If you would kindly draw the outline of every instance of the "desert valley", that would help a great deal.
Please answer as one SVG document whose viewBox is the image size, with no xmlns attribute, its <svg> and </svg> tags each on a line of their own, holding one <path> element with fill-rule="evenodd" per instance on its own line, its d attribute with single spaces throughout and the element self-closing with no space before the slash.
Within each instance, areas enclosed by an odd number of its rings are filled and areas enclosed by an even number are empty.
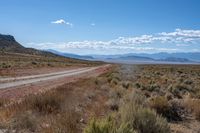
<svg viewBox="0 0 200 133">
<path fill-rule="evenodd" d="M 200 133 L 200 26 L 199 24 L 200 0 L 156 0 L 152 1 L 146 0 L 59 0 L 55 1 L 43 0 L 8 0 L 0 2 L 0 108 L 0 133 Z"/>
</svg>

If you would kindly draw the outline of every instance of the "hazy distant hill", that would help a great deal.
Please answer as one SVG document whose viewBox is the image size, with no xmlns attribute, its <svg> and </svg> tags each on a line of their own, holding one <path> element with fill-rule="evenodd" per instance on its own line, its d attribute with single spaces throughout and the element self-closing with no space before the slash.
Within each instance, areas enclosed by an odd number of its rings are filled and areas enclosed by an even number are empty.
<svg viewBox="0 0 200 133">
<path fill-rule="evenodd" d="M 200 62 L 200 53 L 171 53 L 173 54 L 167 53 L 162 53 L 148 54 L 144 53 L 138 54 L 131 53 L 127 54 L 107 55 L 85 55 L 85 56 L 73 54 L 68 53 L 64 53 L 49 49 L 50 50 L 46 50 L 49 51 L 58 55 L 60 55 L 66 57 L 74 58 L 79 59 L 90 60 L 94 60 L 110 62 L 119 63 L 187 63 L 196 63 Z"/>
<path fill-rule="evenodd" d="M 92 57 L 101 60 L 110 59 L 118 60 L 116 59 L 122 60 L 120 59 L 129 60 L 138 60 L 155 61 L 164 61 L 181 62 L 200 62 L 200 53 L 197 52 L 193 53 L 167 53 L 161 52 L 163 53 L 146 54 L 148 53 L 132 53 L 126 54 L 110 55 L 91 55 Z"/>
<path fill-rule="evenodd" d="M 129 60 L 142 61 L 154 61 L 154 59 L 148 57 L 136 56 L 123 56 L 115 59 L 118 59 L 123 60 L 121 59 L 125 60 Z"/>
<path fill-rule="evenodd" d="M 160 59 L 173 58 L 171 57 L 176 58 L 183 58 L 193 61 L 198 61 L 199 63 L 200 59 L 200 52 L 196 52 L 180 53 L 170 53 L 160 52 L 162 53 L 147 54 L 143 53 L 139 54 L 134 54 L 132 55 L 144 56 L 149 57 L 155 59 Z"/>
<path fill-rule="evenodd" d="M 181 58 L 171 57 L 167 57 L 169 58 L 161 59 L 160 60 L 160 61 L 164 61 L 175 62 L 192 62 L 192 61 L 185 58 Z M 159 60 L 159 59 L 158 58 L 158 60 Z"/>
<path fill-rule="evenodd" d="M 45 50 L 51 52 L 58 55 L 71 58 L 80 59 L 88 60 L 95 59 L 91 56 L 83 56 L 69 53 L 63 53 L 55 50 L 49 49 L 47 50 Z"/>
</svg>

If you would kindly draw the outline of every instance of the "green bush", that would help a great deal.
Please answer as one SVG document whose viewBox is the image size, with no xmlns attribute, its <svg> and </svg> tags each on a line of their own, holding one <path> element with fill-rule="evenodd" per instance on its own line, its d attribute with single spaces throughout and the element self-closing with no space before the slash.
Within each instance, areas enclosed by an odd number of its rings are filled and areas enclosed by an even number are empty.
<svg viewBox="0 0 200 133">
<path fill-rule="evenodd" d="M 149 106 L 153 109 L 159 114 L 166 118 L 167 118 L 168 121 L 177 120 L 175 121 L 180 120 L 181 120 L 181 118 L 178 113 L 179 108 L 178 108 L 176 104 L 172 102 L 173 103 L 169 104 L 167 98 L 163 96 L 160 96 L 152 98 L 149 102 Z"/>
<path fill-rule="evenodd" d="M 156 114 L 157 113 L 152 110 L 147 108 L 140 107 L 142 106 L 131 104 L 132 103 L 128 104 L 122 109 L 121 114 L 122 123 L 128 124 L 128 127 L 131 127 L 131 129 L 139 133 L 169 133 L 170 131 L 170 129 L 166 120 L 160 116 Z"/>
<path fill-rule="evenodd" d="M 87 127 L 85 128 L 84 133 L 115 133 L 116 128 L 115 125 L 113 118 L 109 117 L 108 118 L 99 120 L 92 119 Z"/>
<path fill-rule="evenodd" d="M 113 117 L 109 117 L 105 119 L 96 120 L 94 119 L 91 121 L 90 121 L 89 125 L 85 128 L 84 133 L 169 133 L 170 131 L 170 129 L 166 120 L 160 116 L 156 114 L 153 110 L 137 105 L 130 103 L 128 104 L 127 104 L 116 114 Z"/>
</svg>

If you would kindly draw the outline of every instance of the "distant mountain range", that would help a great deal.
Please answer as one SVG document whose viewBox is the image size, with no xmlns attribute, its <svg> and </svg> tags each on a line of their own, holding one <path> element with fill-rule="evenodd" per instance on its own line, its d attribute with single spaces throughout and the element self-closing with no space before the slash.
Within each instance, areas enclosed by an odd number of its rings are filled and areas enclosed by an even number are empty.
<svg viewBox="0 0 200 133">
<path fill-rule="evenodd" d="M 95 59 L 91 56 L 84 56 L 73 54 L 67 53 L 59 52 L 55 50 L 49 49 L 45 50 L 47 51 L 61 56 L 73 58 L 78 59 L 90 60 Z"/>
<path fill-rule="evenodd" d="M 190 52 L 186 53 L 188 52 L 183 53 L 185 52 L 177 53 L 170 53 L 160 52 L 162 53 L 147 54 L 143 53 L 139 54 L 135 54 L 133 55 L 144 56 L 149 57 L 155 59 L 159 59 L 172 58 L 170 57 L 177 58 L 183 58 L 193 61 L 198 61 L 199 63 L 200 59 L 200 52 Z"/>
<path fill-rule="evenodd" d="M 132 53 L 119 55 L 83 55 L 85 56 L 73 54 L 68 53 L 64 53 L 49 49 L 48 51 L 52 52 L 52 53 L 67 57 L 80 59 L 89 60 L 94 60 L 110 62 L 119 63 L 159 63 L 163 64 L 168 63 L 180 63 L 184 64 L 191 63 L 199 63 L 200 61 L 200 53 L 157 53 L 153 54 L 139 53 L 141 54 L 135 53 L 137 54 Z"/>
<path fill-rule="evenodd" d="M 16 41 L 14 37 L 10 35 L 4 35 L 0 34 L 0 51 L 1 53 L 5 52 L 18 53 L 25 54 L 38 55 L 51 57 L 54 56 L 60 56 L 72 58 L 85 60 L 102 61 L 110 62 L 125 63 L 181 63 L 185 64 L 190 63 L 200 63 L 200 52 L 192 53 L 156 53 L 152 54 L 142 53 L 135 53 L 112 55 L 79 55 L 67 53 L 59 52 L 55 50 L 50 49 L 46 50 L 39 50 L 31 48 L 26 48 L 24 47 Z"/>
</svg>

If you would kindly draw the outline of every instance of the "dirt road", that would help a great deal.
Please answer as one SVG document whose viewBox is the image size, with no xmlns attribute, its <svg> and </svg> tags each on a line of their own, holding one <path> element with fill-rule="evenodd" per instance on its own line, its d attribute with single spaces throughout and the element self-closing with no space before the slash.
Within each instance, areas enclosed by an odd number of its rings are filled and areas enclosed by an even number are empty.
<svg viewBox="0 0 200 133">
<path fill-rule="evenodd" d="M 4 89 L 13 87 L 17 87 L 18 86 L 30 84 L 38 82 L 47 81 L 61 78 L 66 77 L 77 75 L 84 73 L 86 73 L 94 70 L 100 68 L 98 67 L 90 67 L 86 68 L 82 68 L 70 70 L 60 72 L 56 72 L 47 74 L 43 74 L 37 75 L 27 76 L 11 78 L 0 78 L 0 81 L 3 83 L 0 83 L 0 89 Z"/>
</svg>

